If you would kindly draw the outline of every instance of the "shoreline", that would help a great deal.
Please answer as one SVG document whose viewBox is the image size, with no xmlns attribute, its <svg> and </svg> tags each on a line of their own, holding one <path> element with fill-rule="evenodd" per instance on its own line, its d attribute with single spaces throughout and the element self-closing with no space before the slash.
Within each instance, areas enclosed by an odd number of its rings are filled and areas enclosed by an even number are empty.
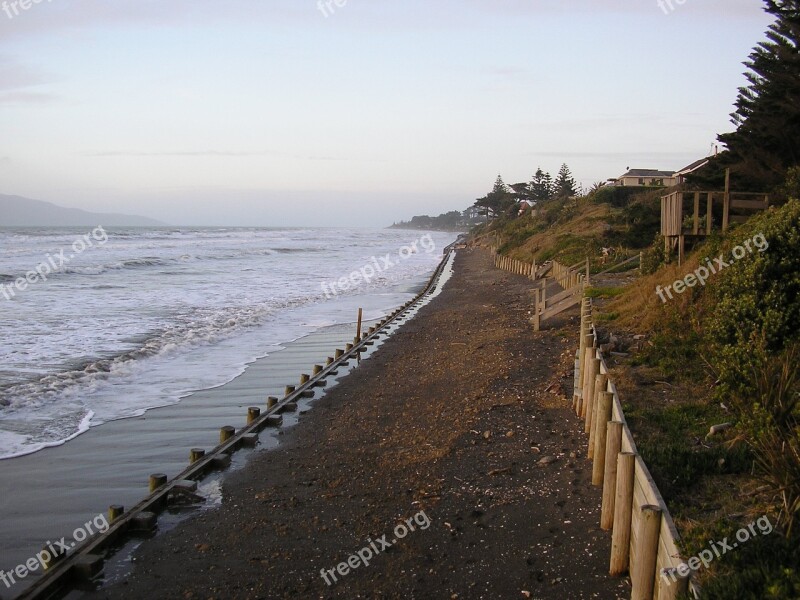
<svg viewBox="0 0 800 600">
<path fill-rule="evenodd" d="M 628 584 L 608 578 L 606 558 L 610 543 L 596 525 L 600 492 L 591 486 L 591 465 L 579 455 L 569 454 L 582 430 L 569 418 L 569 402 L 543 390 L 556 379 L 564 396 L 571 372 L 568 345 L 574 326 L 532 334 L 528 321 L 529 300 L 526 279 L 493 269 L 489 255 L 469 250 L 457 253 L 455 274 L 442 292 L 358 367 L 359 377 L 347 377 L 325 395 L 286 436 L 279 452 L 256 452 L 245 468 L 224 478 L 222 505 L 144 544 L 136 553 L 136 569 L 122 582 L 88 596 L 92 598 L 134 598 L 158 586 L 163 598 L 247 597 L 435 597 L 468 598 L 519 597 L 524 591 L 536 597 L 625 597 Z M 330 586 L 318 574 L 341 560 L 421 510 L 430 518 L 429 528 L 409 535 L 368 566 Z"/>
<path fill-rule="evenodd" d="M 134 505 L 146 496 L 148 474 L 160 471 L 175 475 L 186 467 L 190 447 L 216 446 L 220 426 L 230 423 L 239 427 L 245 420 L 248 405 L 263 405 L 268 395 L 281 394 L 285 385 L 296 378 L 300 371 L 321 360 L 337 346 L 351 340 L 355 323 L 325 327 L 289 342 L 248 364 L 242 373 L 225 384 L 191 393 L 176 404 L 150 409 L 140 416 L 118 419 L 90 429 L 66 443 L 21 456 L 0 461 L 0 477 L 15 482 L 14 493 L 0 497 L 0 509 L 4 517 L 0 568 L 7 571 L 41 550 L 47 540 L 58 539 L 89 519 L 105 511 L 110 504 Z M 0 598 L 13 598 L 39 579 L 37 571 L 10 589 L 0 585 Z M 262 448 L 276 448 L 282 430 L 262 433 L 260 441 Z M 234 470 L 243 467 L 251 452 L 236 455 Z M 298 415 L 285 414 L 284 428 L 294 426 Z M 203 480 L 201 487 L 218 478 L 216 473 Z M 307 401 L 314 404 L 316 397 Z"/>
</svg>

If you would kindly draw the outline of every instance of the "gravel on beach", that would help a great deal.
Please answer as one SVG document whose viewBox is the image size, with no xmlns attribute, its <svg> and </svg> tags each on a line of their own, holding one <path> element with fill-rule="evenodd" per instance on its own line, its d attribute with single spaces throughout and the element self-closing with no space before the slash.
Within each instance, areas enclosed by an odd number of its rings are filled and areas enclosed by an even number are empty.
<svg viewBox="0 0 800 600">
<path fill-rule="evenodd" d="M 488 251 L 468 249 L 458 251 L 454 274 L 444 291 L 353 372 L 325 395 L 284 437 L 280 449 L 256 453 L 244 469 L 225 477 L 224 503 L 143 544 L 135 554 L 132 572 L 126 580 L 92 594 L 90 598 L 241 599 L 281 598 L 600 599 L 629 598 L 628 580 L 609 578 L 610 533 L 599 530 L 600 489 L 592 486 L 583 424 L 571 410 L 572 360 L 578 339 L 577 308 L 535 333 L 530 323 L 532 281 L 494 268 Z"/>
</svg>

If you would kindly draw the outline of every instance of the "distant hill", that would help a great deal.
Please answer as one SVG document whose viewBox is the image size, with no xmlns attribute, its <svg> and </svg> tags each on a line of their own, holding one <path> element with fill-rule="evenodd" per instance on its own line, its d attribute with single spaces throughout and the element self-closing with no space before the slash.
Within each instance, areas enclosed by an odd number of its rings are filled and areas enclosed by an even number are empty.
<svg viewBox="0 0 800 600">
<path fill-rule="evenodd" d="M 70 208 L 63 207 L 47 202 L 17 196 L 5 195 L 0 194 L 0 227 L 19 226 L 35 227 L 40 226 L 95 226 L 99 225 L 108 226 L 162 226 L 166 224 L 156 220 L 140 216 L 108 213 L 96 213 Z"/>
</svg>

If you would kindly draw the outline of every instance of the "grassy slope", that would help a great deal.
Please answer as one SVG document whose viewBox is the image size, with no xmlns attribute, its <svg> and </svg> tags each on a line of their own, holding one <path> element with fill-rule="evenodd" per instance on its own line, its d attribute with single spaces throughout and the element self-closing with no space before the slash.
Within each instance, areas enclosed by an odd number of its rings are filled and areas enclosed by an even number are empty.
<svg viewBox="0 0 800 600">
<path fill-rule="evenodd" d="M 664 304 L 655 293 L 656 286 L 665 287 L 695 269 L 703 258 L 715 251 L 721 240 L 713 238 L 703 247 L 696 249 L 679 268 L 675 263 L 661 267 L 652 274 L 635 278 L 621 294 L 613 289 L 597 291 L 598 323 L 615 334 L 644 335 L 644 341 L 631 350 L 630 359 L 611 359 L 612 370 L 640 452 L 649 465 L 681 532 L 686 556 L 694 556 L 712 540 L 719 540 L 765 514 L 775 515 L 775 500 L 754 474 L 753 457 L 736 428 L 717 436 L 708 437 L 709 426 L 735 420 L 725 405 L 713 399 L 715 379 L 698 343 L 706 316 L 715 309 L 712 303 L 701 301 L 704 292 L 696 287 Z M 527 217 L 496 224 L 495 230 L 481 234 L 514 258 L 541 261 L 552 258 L 571 265 L 589 255 L 595 272 L 600 271 L 600 248 L 631 237 L 621 224 L 630 213 L 624 209 L 584 201 L 551 207 L 549 216 Z M 798 598 L 790 583 L 780 582 L 767 587 L 761 580 L 775 577 L 763 575 L 774 568 L 783 569 L 782 578 L 796 581 L 796 554 L 788 557 L 784 540 L 778 532 L 749 542 L 747 547 L 719 559 L 695 575 L 710 597 Z M 618 247 L 620 257 L 636 254 L 640 248 Z M 654 247 L 649 253 L 658 255 L 659 247 Z"/>
</svg>

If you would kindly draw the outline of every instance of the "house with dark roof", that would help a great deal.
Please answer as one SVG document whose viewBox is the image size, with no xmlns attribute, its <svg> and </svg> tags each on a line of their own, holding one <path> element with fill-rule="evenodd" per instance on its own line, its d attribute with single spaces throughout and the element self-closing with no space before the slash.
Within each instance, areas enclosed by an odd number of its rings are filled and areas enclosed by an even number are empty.
<svg viewBox="0 0 800 600">
<path fill-rule="evenodd" d="M 675 172 L 650 169 L 632 169 L 615 180 L 615 185 L 620 186 L 662 186 L 669 187 L 675 185 L 678 181 Z"/>
<path fill-rule="evenodd" d="M 674 174 L 677 179 L 676 184 L 685 183 L 687 176 L 704 167 L 709 163 L 711 157 L 707 157 L 696 161 L 685 167 L 681 169 Z"/>
</svg>

